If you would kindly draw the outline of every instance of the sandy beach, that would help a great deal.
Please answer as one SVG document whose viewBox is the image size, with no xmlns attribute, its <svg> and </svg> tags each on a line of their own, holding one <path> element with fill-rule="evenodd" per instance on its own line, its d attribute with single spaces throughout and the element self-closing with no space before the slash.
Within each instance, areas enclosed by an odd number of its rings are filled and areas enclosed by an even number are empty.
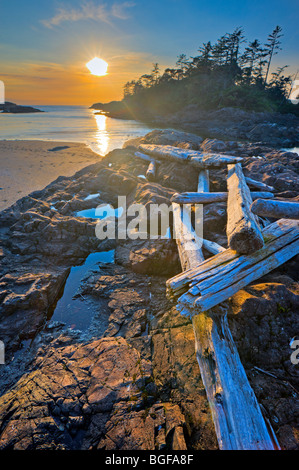
<svg viewBox="0 0 299 470">
<path fill-rule="evenodd" d="M 43 188 L 54 180 L 59 176 L 70 176 L 82 168 L 99 160 L 101 157 L 88 148 L 85 144 L 77 143 L 46 141 L 0 141 L 0 210 L 7 208 L 19 199 L 33 191 L 38 190 Z"/>
</svg>

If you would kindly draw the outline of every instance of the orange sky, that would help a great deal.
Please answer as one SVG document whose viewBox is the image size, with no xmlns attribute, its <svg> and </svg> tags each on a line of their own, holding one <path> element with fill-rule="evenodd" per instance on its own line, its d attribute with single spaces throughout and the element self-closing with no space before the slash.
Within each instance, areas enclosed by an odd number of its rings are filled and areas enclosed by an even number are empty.
<svg viewBox="0 0 299 470">
<path fill-rule="evenodd" d="M 138 77 L 143 73 L 148 73 L 152 66 L 152 61 L 141 54 L 128 54 L 121 58 L 114 58 L 109 63 L 109 59 L 105 59 L 109 64 L 107 75 L 100 77 L 92 75 L 88 70 L 85 65 L 89 58 L 84 62 L 63 65 L 55 63 L 42 62 L 36 63 L 26 63 L 15 65 L 6 64 L 1 77 L 5 83 L 5 90 L 6 100 L 16 102 L 20 104 L 45 104 L 87 105 L 97 102 L 106 102 L 117 99 L 121 99 L 123 94 L 123 86 L 127 81 Z"/>
</svg>

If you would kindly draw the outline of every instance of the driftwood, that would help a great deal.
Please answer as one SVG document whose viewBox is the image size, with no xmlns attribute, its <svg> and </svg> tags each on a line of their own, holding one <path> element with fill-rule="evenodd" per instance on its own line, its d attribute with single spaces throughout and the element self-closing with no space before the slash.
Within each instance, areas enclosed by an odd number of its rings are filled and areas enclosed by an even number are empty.
<svg viewBox="0 0 299 470">
<path fill-rule="evenodd" d="M 209 402 L 220 450 L 260 449 L 269 450 L 279 447 L 274 434 L 268 431 L 257 401 L 248 381 L 237 350 L 228 326 L 226 309 L 222 308 L 220 313 L 218 309 L 200 313 L 192 318 L 195 341 L 197 359 Z M 192 269 L 197 267 L 203 256 L 200 248 L 193 245 L 194 250 L 184 251 L 186 244 L 177 239 L 178 249 L 183 271 L 187 265 Z M 174 204 L 174 223 L 180 226 L 184 207 Z M 208 175 L 201 174 L 199 178 L 198 191 L 203 187 L 208 187 L 208 183 L 203 181 Z M 187 227 L 184 223 L 186 239 L 190 238 L 186 232 Z"/>
<path fill-rule="evenodd" d="M 268 201 L 261 199 L 257 199 L 251 206 L 251 211 L 255 214 L 267 217 L 280 218 L 299 219 L 299 202 L 292 202 L 276 200 L 274 201 Z"/>
<path fill-rule="evenodd" d="M 292 220 L 282 219 L 264 228 L 263 233 L 266 245 L 258 251 L 250 255 L 240 255 L 229 249 L 207 260 L 196 267 L 167 281 L 167 293 L 169 297 L 189 290 L 178 299 L 178 308 L 191 317 L 198 312 L 207 310 L 226 300 L 245 286 L 273 270 L 299 253 L 299 222 Z"/>
<path fill-rule="evenodd" d="M 248 185 L 260 190 L 261 191 L 274 192 L 275 190 L 275 188 L 264 183 L 253 179 L 248 177 L 245 177 L 245 179 Z"/>
<path fill-rule="evenodd" d="M 151 162 L 153 161 L 153 157 L 152 159 L 150 156 L 140 152 L 135 152 L 134 154 L 136 157 L 141 159 L 145 161 L 150 163 Z M 159 164 L 160 162 L 161 161 L 155 160 L 156 164 Z"/>
<path fill-rule="evenodd" d="M 201 248 L 202 244 L 202 240 L 197 235 L 192 227 L 190 213 L 188 213 L 186 207 L 173 203 L 172 206 L 173 210 L 174 232 L 174 236 L 176 240 L 181 265 L 183 270 L 185 270 L 197 265 L 204 261 L 204 259 Z"/>
<path fill-rule="evenodd" d="M 228 198 L 228 192 L 203 192 L 205 193 L 197 192 L 183 192 L 185 193 L 176 194 L 172 197 L 171 201 L 179 204 L 206 204 L 220 202 L 226 202 Z M 254 200 L 260 198 L 266 199 L 270 199 L 274 197 L 273 193 L 265 192 L 251 192 L 251 198 Z"/>
<path fill-rule="evenodd" d="M 142 151 L 154 158 L 160 158 L 172 161 L 183 163 L 189 163 L 199 169 L 206 169 L 212 167 L 221 167 L 230 164 L 240 162 L 243 160 L 241 157 L 223 155 L 208 153 L 203 153 L 198 151 L 182 149 L 178 147 L 174 147 L 169 145 L 155 145 L 143 144 L 137 147 Z"/>
<path fill-rule="evenodd" d="M 251 195 L 243 174 L 241 164 L 236 164 L 234 165 L 228 165 L 228 173 L 227 182 L 228 190 L 227 213 L 227 233 L 228 243 L 231 249 L 236 250 L 238 253 L 247 254 L 251 253 L 259 249 L 263 246 L 263 239 L 257 217 L 251 213 L 250 207 L 252 200 Z"/>
<path fill-rule="evenodd" d="M 202 193 L 209 192 L 209 170 L 207 169 L 199 172 L 198 179 L 197 191 L 198 193 Z"/>
<path fill-rule="evenodd" d="M 214 242 L 204 239 L 203 240 L 203 248 L 204 248 L 210 253 L 214 254 L 214 255 L 222 252 L 225 251 L 225 248 Z"/>
<path fill-rule="evenodd" d="M 155 181 L 156 175 L 156 161 L 154 160 L 153 159 L 150 163 L 146 172 L 146 179 L 151 182 L 154 181 Z"/>
</svg>

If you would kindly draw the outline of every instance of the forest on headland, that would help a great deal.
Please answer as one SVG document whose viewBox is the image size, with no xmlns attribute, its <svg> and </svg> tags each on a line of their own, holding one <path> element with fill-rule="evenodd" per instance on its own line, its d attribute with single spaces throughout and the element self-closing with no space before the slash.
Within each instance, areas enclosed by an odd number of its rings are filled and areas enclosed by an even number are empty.
<svg viewBox="0 0 299 470">
<path fill-rule="evenodd" d="M 289 99 L 293 81 L 296 77 L 286 74 L 287 65 L 281 66 L 275 72 L 270 72 L 273 58 L 281 49 L 282 28 L 278 25 L 268 36 L 264 44 L 259 40 L 248 41 L 245 37 L 243 29 L 239 27 L 232 32 L 222 36 L 213 44 L 209 41 L 199 47 L 197 56 L 189 57 L 184 54 L 179 54 L 175 68 L 166 68 L 162 73 L 158 63 L 153 64 L 151 72 L 125 84 L 123 100 L 119 102 L 115 101 L 107 104 L 97 103 L 91 107 L 101 110 L 115 116 L 123 117 L 127 114 L 142 117 L 168 114 L 177 112 L 189 105 L 195 105 L 203 111 L 208 111 L 228 107 L 233 107 L 250 111 L 292 113 L 299 116 L 299 106 L 292 103 Z"/>
</svg>

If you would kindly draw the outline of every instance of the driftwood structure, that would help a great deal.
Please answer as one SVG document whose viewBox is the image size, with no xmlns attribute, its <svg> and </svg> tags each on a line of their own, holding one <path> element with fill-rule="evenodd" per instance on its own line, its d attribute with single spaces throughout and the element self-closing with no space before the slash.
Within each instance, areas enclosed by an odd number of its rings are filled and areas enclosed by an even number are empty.
<svg viewBox="0 0 299 470">
<path fill-rule="evenodd" d="M 242 167 L 239 163 L 234 165 L 228 165 L 228 171 L 227 184 L 228 190 L 227 213 L 227 233 L 228 243 L 230 247 L 240 253 L 251 253 L 261 248 L 264 244 L 258 219 L 250 210 L 250 206 L 252 202 L 251 194 L 242 171 Z"/>
<path fill-rule="evenodd" d="M 179 204 L 207 204 L 221 202 L 226 202 L 228 198 L 228 192 L 202 192 L 204 193 L 196 192 L 183 192 L 185 193 L 176 194 L 172 197 L 171 201 Z M 267 192 L 252 192 L 250 193 L 252 200 L 263 198 L 264 199 L 271 199 L 274 197 L 273 193 Z"/>
<path fill-rule="evenodd" d="M 257 400 L 251 388 L 230 331 L 227 320 L 227 311 L 224 305 L 206 312 L 202 312 L 193 316 L 192 321 L 195 338 L 195 346 L 197 359 L 210 406 L 220 450 L 250 449 L 271 449 L 278 448 L 278 444 L 269 424 L 267 426 L 260 410 Z M 176 240 L 180 259 L 183 270 L 196 268 L 204 259 L 201 248 L 201 241 L 204 248 L 216 253 L 220 253 L 226 250 L 217 244 L 209 241 L 197 239 L 192 230 L 188 234 L 188 228 L 192 226 L 184 220 L 183 207 L 173 202 L 174 214 L 174 223 L 176 227 L 176 234 L 182 237 Z M 202 171 L 199 175 L 198 192 L 204 188 L 209 189 L 208 171 Z"/>
<path fill-rule="evenodd" d="M 167 281 L 167 296 L 178 297 L 177 306 L 181 314 L 189 316 L 192 320 L 195 337 L 197 359 L 209 402 L 220 449 L 279 449 L 279 445 L 267 418 L 262 415 L 259 405 L 247 379 L 228 325 L 226 300 L 239 290 L 299 253 L 299 222 L 283 219 L 269 225 L 265 222 L 266 227 L 261 231 L 258 217 L 251 212 L 252 196 L 247 184 L 263 191 L 274 191 L 274 188 L 244 177 L 240 163 L 228 156 L 198 155 L 200 152 L 188 151 L 168 146 L 150 146 L 144 145 L 139 147 L 152 157 L 165 158 L 194 165 L 200 169 L 198 181 L 197 193 L 186 193 L 196 195 L 197 199 L 180 200 L 181 195 L 175 195 L 172 200 L 174 219 L 174 231 L 183 272 Z M 220 166 L 228 164 L 228 179 L 227 210 L 228 216 L 227 233 L 230 247 L 226 249 L 215 243 L 201 238 L 197 235 L 191 223 L 190 212 L 184 204 L 197 204 L 196 209 L 203 216 L 202 203 L 213 197 L 209 190 L 209 168 Z M 204 260 L 202 247 L 214 255 L 211 259 Z M 268 193 L 266 197 L 272 198 L 273 194 Z M 265 203 L 273 201 L 268 199 Z"/>
<path fill-rule="evenodd" d="M 277 200 L 273 201 L 266 201 L 262 199 L 257 199 L 251 206 L 251 211 L 255 214 L 262 216 L 277 218 L 287 218 L 299 220 L 299 202 L 290 202 Z"/>
</svg>

